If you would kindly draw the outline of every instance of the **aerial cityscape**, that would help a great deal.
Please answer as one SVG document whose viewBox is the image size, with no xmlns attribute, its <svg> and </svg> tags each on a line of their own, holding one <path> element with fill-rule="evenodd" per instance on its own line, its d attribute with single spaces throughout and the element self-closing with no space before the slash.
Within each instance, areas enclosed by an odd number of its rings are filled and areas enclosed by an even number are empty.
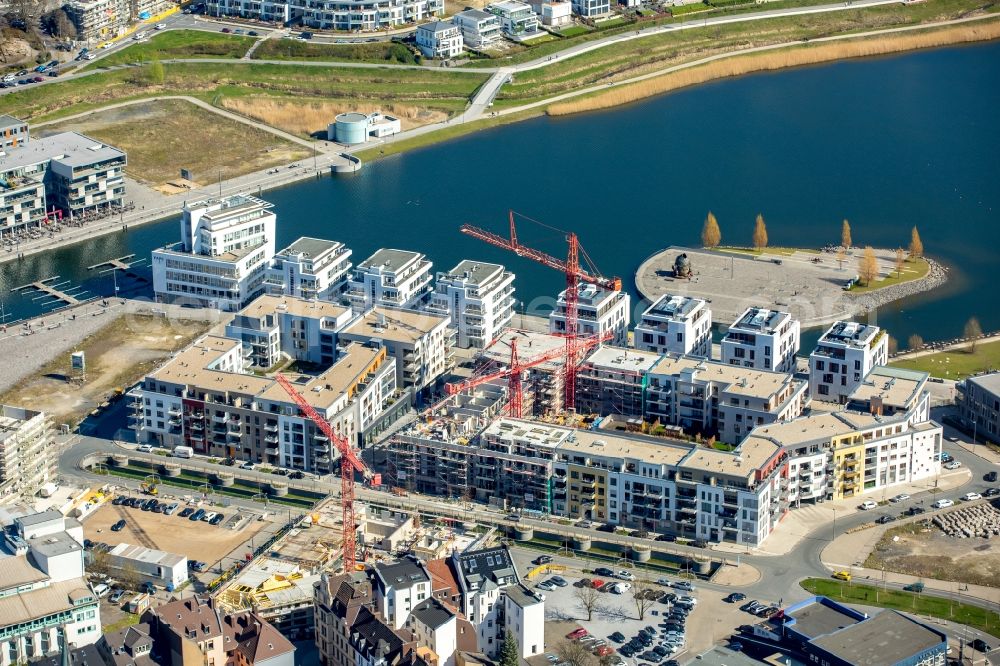
<svg viewBox="0 0 1000 666">
<path fill-rule="evenodd" d="M 6 0 L 0 13 L 0 666 L 753 666 L 971 666 L 1000 662 L 1000 426 L 1000 127 L 1000 9 L 986 0 Z"/>
</svg>

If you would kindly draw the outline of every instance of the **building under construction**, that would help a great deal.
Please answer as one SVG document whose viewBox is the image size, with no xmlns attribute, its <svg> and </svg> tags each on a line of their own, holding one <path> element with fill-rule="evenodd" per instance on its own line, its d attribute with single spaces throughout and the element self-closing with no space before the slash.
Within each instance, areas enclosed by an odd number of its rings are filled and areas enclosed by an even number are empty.
<svg viewBox="0 0 1000 666">
<path fill-rule="evenodd" d="M 526 419 L 531 416 L 542 416 L 562 412 L 564 404 L 564 361 L 562 356 L 534 366 L 522 373 L 521 383 L 523 394 L 522 403 L 523 415 Z M 481 373 L 491 372 L 495 367 L 508 366 L 510 362 L 510 351 L 512 343 L 516 343 L 521 362 L 530 363 L 531 359 L 565 348 L 565 338 L 553 334 L 517 329 L 508 329 L 480 354 L 483 365 Z"/>
<path fill-rule="evenodd" d="M 576 390 L 576 408 L 579 413 L 642 419 L 645 413 L 645 399 L 648 374 L 660 358 L 660 354 L 619 347 L 602 346 L 586 356 L 578 371 Z"/>
</svg>

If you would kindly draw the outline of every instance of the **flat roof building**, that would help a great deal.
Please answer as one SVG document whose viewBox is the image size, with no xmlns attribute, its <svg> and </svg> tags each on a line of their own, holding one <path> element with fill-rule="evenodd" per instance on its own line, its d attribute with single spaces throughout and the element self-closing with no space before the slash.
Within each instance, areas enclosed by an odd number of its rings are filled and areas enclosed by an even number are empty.
<svg viewBox="0 0 1000 666">
<path fill-rule="evenodd" d="M 366 311 L 375 306 L 410 308 L 422 305 L 428 295 L 432 280 L 432 264 L 422 253 L 393 249 L 380 249 L 353 269 L 353 275 L 344 294 L 345 300 L 358 313 Z"/>
<path fill-rule="evenodd" d="M 681 295 L 665 294 L 644 311 L 633 333 L 634 345 L 636 349 L 658 353 L 676 353 L 710 357 L 712 341 L 711 335 L 712 319 L 712 312 L 706 301 L 702 299 Z"/>
<path fill-rule="evenodd" d="M 957 402 L 961 416 L 967 429 L 972 431 L 974 438 L 982 437 L 996 443 L 1000 443 L 1000 373 L 995 372 L 973 377 L 969 377 L 957 384 Z"/>
<path fill-rule="evenodd" d="M 611 291 L 590 283 L 581 283 L 578 287 L 578 299 L 577 303 L 578 325 L 577 335 L 582 336 L 612 335 L 607 344 L 625 347 L 628 343 L 628 330 L 631 312 L 629 295 L 625 292 L 618 290 Z M 565 290 L 559 296 L 555 307 L 549 315 L 549 333 L 566 334 L 566 307 Z"/>
<path fill-rule="evenodd" d="M 820 338 L 809 358 L 809 387 L 811 399 L 844 404 L 851 393 L 860 385 L 863 378 L 877 365 L 886 365 L 888 358 L 888 335 L 877 326 L 847 321 L 838 321 L 833 324 Z"/>
<path fill-rule="evenodd" d="M 726 364 L 782 372 L 791 372 L 795 370 L 795 356 L 799 349 L 800 339 L 800 323 L 788 313 L 757 307 L 750 307 L 731 325 L 721 343 L 722 353 L 722 362 Z"/>
<path fill-rule="evenodd" d="M 341 242 L 307 237 L 303 237 L 275 254 L 267 271 L 265 282 L 266 291 L 270 294 L 291 296 L 300 298 L 339 301 L 346 284 L 352 265 L 350 259 L 352 252 Z"/>
<path fill-rule="evenodd" d="M 514 313 L 514 274 L 506 270 L 502 265 L 468 260 L 463 260 L 447 273 L 438 273 L 435 288 L 426 307 L 427 311 L 450 316 L 450 325 L 456 332 L 455 345 L 460 348 L 471 348 L 482 349 L 490 345 L 510 323 Z"/>
<path fill-rule="evenodd" d="M 0 405 L 0 505 L 24 501 L 30 501 L 54 474 L 55 462 L 53 435 L 50 418 L 45 413 L 8 405 Z"/>
</svg>

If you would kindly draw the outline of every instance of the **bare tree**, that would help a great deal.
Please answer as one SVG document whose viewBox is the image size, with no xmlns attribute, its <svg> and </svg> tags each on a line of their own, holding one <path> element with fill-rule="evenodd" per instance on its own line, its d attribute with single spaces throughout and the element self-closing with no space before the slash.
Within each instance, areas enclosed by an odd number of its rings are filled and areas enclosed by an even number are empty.
<svg viewBox="0 0 1000 666">
<path fill-rule="evenodd" d="M 859 261 L 859 276 L 864 282 L 868 287 L 874 279 L 878 276 L 878 266 L 876 257 L 872 246 L 866 246 L 862 255 Z"/>
<path fill-rule="evenodd" d="M 587 580 L 583 585 L 575 589 L 573 595 L 579 606 L 583 608 L 587 615 L 587 621 L 591 621 L 594 613 L 597 609 L 600 602 L 600 591 L 592 587 Z"/>
<path fill-rule="evenodd" d="M 895 355 L 898 350 L 898 340 L 890 335 L 887 342 L 888 352 L 889 355 Z"/>
<path fill-rule="evenodd" d="M 753 244 L 755 249 L 759 251 L 767 247 L 768 243 L 768 239 L 765 222 L 761 214 L 758 214 L 755 221 L 755 226 L 753 234 Z"/>
<path fill-rule="evenodd" d="M 895 266 L 897 274 L 897 279 L 901 278 L 901 271 L 904 265 L 905 259 L 905 254 L 903 248 L 897 248 L 895 252 Z"/>
<path fill-rule="evenodd" d="M 918 334 L 914 334 L 909 337 L 907 343 L 907 348 L 910 350 L 918 349 L 924 345 L 924 341 L 922 337 Z"/>
<path fill-rule="evenodd" d="M 845 250 L 850 248 L 852 244 L 851 228 L 847 219 L 844 219 L 842 223 L 841 240 L 841 245 Z"/>
<path fill-rule="evenodd" d="M 139 573 L 136 567 L 130 563 L 126 563 L 121 569 L 118 576 L 122 586 L 126 589 L 133 590 L 138 590 L 142 581 Z"/>
<path fill-rule="evenodd" d="M 652 607 L 659 596 L 656 589 L 645 579 L 637 579 L 633 584 L 632 592 L 639 619 L 640 621 L 644 620 L 646 614 Z"/>
<path fill-rule="evenodd" d="M 721 241 L 721 231 L 715 216 L 710 210 L 705 220 L 701 236 L 703 246 L 707 248 L 713 248 L 718 246 Z"/>
<path fill-rule="evenodd" d="M 978 342 L 978 338 L 982 336 L 983 332 L 980 323 L 976 317 L 971 317 L 964 326 L 964 338 L 971 339 L 971 343 L 968 348 L 970 353 L 975 353 Z"/>
<path fill-rule="evenodd" d="M 110 570 L 109 556 L 107 550 L 101 550 L 91 549 L 90 561 L 86 567 L 88 573 L 100 575 L 108 575 Z"/>
<path fill-rule="evenodd" d="M 561 662 L 570 666 L 588 666 L 591 662 L 593 656 L 588 649 L 578 641 L 572 640 L 564 640 L 556 651 Z"/>
<path fill-rule="evenodd" d="M 909 254 L 911 258 L 918 258 L 923 256 L 924 248 L 917 228 L 915 225 L 911 231 L 911 239 L 909 247 Z"/>
</svg>

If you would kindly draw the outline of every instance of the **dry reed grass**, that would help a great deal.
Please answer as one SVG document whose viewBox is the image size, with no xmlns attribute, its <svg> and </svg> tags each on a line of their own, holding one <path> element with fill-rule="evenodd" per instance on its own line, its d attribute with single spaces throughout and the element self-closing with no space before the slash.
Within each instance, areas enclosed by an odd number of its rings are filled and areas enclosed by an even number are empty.
<svg viewBox="0 0 1000 666">
<path fill-rule="evenodd" d="M 357 102 L 339 102 L 320 100 L 303 101 L 278 99 L 266 97 L 223 98 L 222 105 L 226 109 L 291 133 L 306 136 L 319 132 L 324 132 L 337 114 L 350 111 L 365 113 L 380 111 L 400 118 L 403 130 L 416 126 L 445 120 L 445 112 L 398 104 L 382 105 Z"/>
<path fill-rule="evenodd" d="M 904 34 L 873 38 L 865 38 L 855 41 L 798 46 L 775 51 L 728 57 L 623 86 L 588 98 L 551 104 L 546 110 L 549 115 L 563 115 L 609 108 L 634 102 L 641 99 L 716 79 L 850 58 L 865 57 L 954 44 L 1000 39 L 1000 20 L 984 24 L 966 25 L 913 34 Z"/>
</svg>

